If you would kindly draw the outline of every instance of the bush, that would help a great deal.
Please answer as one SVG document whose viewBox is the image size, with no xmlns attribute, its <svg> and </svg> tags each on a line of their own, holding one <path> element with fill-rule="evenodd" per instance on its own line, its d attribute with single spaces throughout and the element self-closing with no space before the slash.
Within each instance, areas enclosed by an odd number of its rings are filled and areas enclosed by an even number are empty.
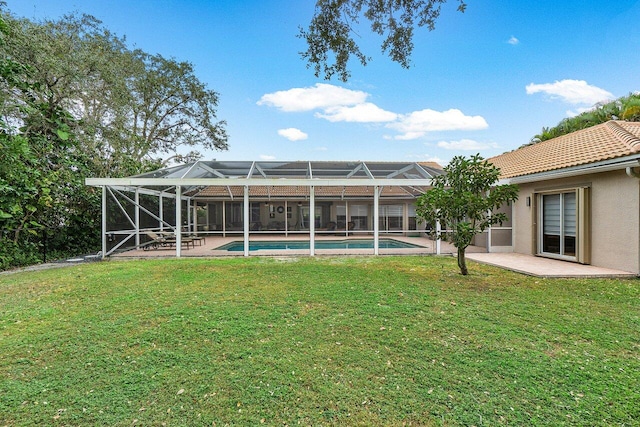
<svg viewBox="0 0 640 427">
<path fill-rule="evenodd" d="M 0 272 L 12 268 L 26 266 L 36 264 L 42 262 L 42 255 L 37 244 L 33 242 L 27 242 L 16 243 L 7 239 L 2 239 L 0 246 Z"/>
</svg>

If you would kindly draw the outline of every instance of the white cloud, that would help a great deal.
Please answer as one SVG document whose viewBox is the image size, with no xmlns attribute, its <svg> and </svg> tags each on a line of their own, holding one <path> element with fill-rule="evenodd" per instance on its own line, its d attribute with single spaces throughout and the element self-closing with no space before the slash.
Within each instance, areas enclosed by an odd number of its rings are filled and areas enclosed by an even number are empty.
<svg viewBox="0 0 640 427">
<path fill-rule="evenodd" d="M 316 113 L 316 117 L 322 118 L 332 122 L 348 122 L 371 123 L 388 122 L 396 120 L 398 114 L 384 110 L 372 103 L 367 102 L 351 106 L 340 106 L 325 108 L 324 114 Z"/>
<path fill-rule="evenodd" d="M 271 93 L 263 95 L 257 104 L 275 107 L 286 112 L 291 112 L 310 111 L 316 109 L 324 109 L 332 107 L 347 106 L 355 105 L 363 103 L 369 95 L 365 92 L 352 90 L 333 85 L 319 83 L 312 87 L 300 88 L 293 88 L 288 90 Z"/>
<path fill-rule="evenodd" d="M 328 84 L 319 83 L 312 87 L 296 88 L 263 95 L 257 104 L 274 107 L 286 112 L 294 112 L 320 110 L 315 112 L 315 117 L 334 122 L 369 123 L 387 123 L 386 127 L 399 132 L 391 139 L 402 140 L 412 140 L 424 136 L 427 132 L 440 131 L 469 130 L 487 129 L 488 125 L 483 116 L 467 116 L 457 109 L 452 109 L 442 112 L 426 109 L 405 114 L 400 114 L 382 109 L 375 104 L 366 101 L 370 94 L 362 91 L 351 90 Z M 307 135 L 297 129 L 291 128 L 277 131 L 282 136 L 293 141 L 306 139 Z"/>
<path fill-rule="evenodd" d="M 566 80 L 557 81 L 553 83 L 537 84 L 532 83 L 526 86 L 526 94 L 533 94 L 541 92 L 554 98 L 558 98 L 564 102 L 572 104 L 582 104 L 593 105 L 599 102 L 613 99 L 614 95 L 603 89 L 588 84 L 583 80 L 578 80 L 564 79 Z"/>
<path fill-rule="evenodd" d="M 387 127 L 396 130 L 402 134 L 395 137 L 395 139 L 402 140 L 416 139 L 423 136 L 428 132 L 437 131 L 470 130 L 476 130 L 485 129 L 489 126 L 482 116 L 467 116 L 457 109 L 452 109 L 442 112 L 426 109 L 401 116 L 398 122 L 388 124 Z"/>
<path fill-rule="evenodd" d="M 287 128 L 285 129 L 281 129 L 277 131 L 279 135 L 291 141 L 296 141 L 305 140 L 308 138 L 308 134 L 307 134 L 296 128 Z"/>
<path fill-rule="evenodd" d="M 327 151 L 328 149 L 328 148 L 324 146 L 320 146 L 315 148 L 316 151 Z"/>
<path fill-rule="evenodd" d="M 262 160 L 268 161 L 271 160 L 275 160 L 276 158 L 275 156 L 271 155 L 266 155 L 262 154 L 258 157 Z"/>
<path fill-rule="evenodd" d="M 482 143 L 474 140 L 468 139 L 463 139 L 456 141 L 439 141 L 437 144 L 438 147 L 443 148 L 449 150 L 477 151 L 492 148 L 498 148 L 498 144 L 494 143 Z"/>
<path fill-rule="evenodd" d="M 514 45 L 518 45 L 520 43 L 519 39 L 514 36 L 511 36 L 507 42 L 509 44 Z"/>
</svg>

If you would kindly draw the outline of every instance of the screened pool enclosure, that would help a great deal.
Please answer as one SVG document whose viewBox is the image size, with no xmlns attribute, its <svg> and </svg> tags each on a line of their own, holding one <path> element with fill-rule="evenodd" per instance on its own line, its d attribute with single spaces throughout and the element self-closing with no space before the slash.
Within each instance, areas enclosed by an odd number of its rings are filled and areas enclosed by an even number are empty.
<svg viewBox="0 0 640 427">
<path fill-rule="evenodd" d="M 400 162 L 357 162 L 199 161 L 125 178 L 88 178 L 85 184 L 102 188 L 102 255 L 107 256 L 122 251 L 164 246 L 170 247 L 179 258 L 183 250 L 208 238 L 235 236 L 244 243 L 244 255 L 249 256 L 249 241 L 269 234 L 282 237 L 307 236 L 309 243 L 309 255 L 315 255 L 314 243 L 317 236 L 365 237 L 374 238 L 373 253 L 378 254 L 379 235 L 408 236 L 423 233 L 425 225 L 416 220 L 414 201 L 428 189 L 432 178 L 443 172 L 436 163 Z"/>
</svg>

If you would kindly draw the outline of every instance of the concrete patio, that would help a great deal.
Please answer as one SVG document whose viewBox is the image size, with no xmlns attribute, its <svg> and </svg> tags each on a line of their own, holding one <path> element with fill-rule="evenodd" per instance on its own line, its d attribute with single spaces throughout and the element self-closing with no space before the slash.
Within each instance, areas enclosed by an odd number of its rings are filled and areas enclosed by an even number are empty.
<svg viewBox="0 0 640 427">
<path fill-rule="evenodd" d="M 630 272 L 623 271 L 564 261 L 516 253 L 483 253 L 473 252 L 467 254 L 467 259 L 482 263 L 499 267 L 532 276 L 551 278 L 632 278 L 637 276 Z"/>
</svg>

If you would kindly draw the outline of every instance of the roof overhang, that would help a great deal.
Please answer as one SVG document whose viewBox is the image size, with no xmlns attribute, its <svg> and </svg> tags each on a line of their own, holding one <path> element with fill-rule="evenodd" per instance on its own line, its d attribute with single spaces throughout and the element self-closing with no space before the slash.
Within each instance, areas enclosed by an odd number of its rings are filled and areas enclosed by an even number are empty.
<svg viewBox="0 0 640 427">
<path fill-rule="evenodd" d="M 625 169 L 629 167 L 640 167 L 640 154 L 620 158 L 612 159 L 594 163 L 556 170 L 521 176 L 501 179 L 497 184 L 520 184 L 579 176 L 590 174 L 606 172 Z"/>
</svg>

